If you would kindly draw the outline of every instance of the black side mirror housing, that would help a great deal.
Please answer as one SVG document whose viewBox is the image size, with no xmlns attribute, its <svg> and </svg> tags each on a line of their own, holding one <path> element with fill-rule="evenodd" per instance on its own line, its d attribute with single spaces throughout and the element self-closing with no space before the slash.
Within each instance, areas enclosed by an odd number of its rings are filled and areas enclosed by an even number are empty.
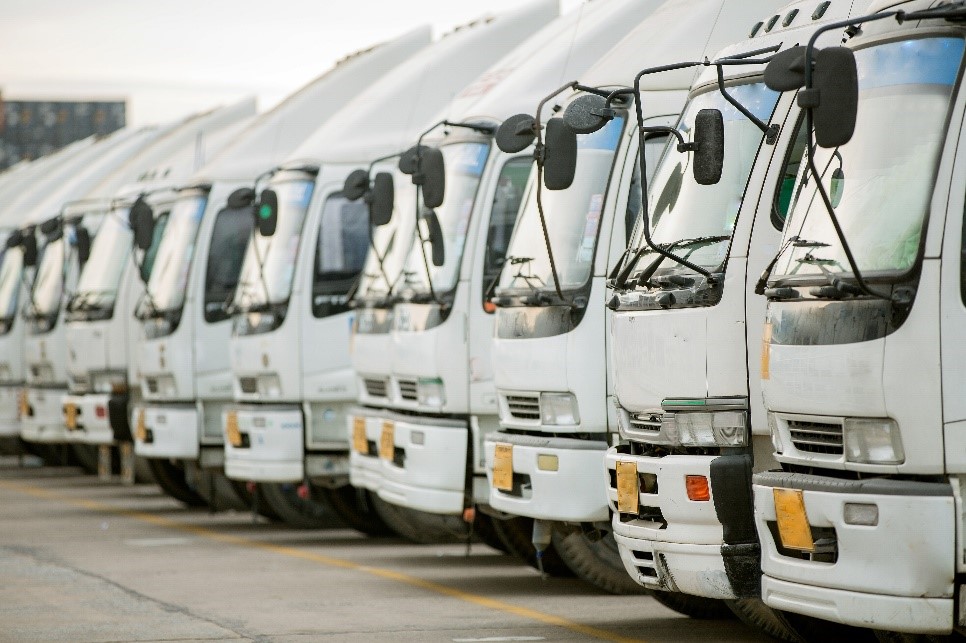
<svg viewBox="0 0 966 643">
<path fill-rule="evenodd" d="M 278 217 L 278 200 L 277 193 L 271 189 L 266 189 L 261 192 L 255 211 L 255 218 L 256 228 L 261 236 L 266 237 L 271 237 L 276 232 Z"/>
<path fill-rule="evenodd" d="M 589 134 L 600 130 L 616 115 L 608 106 L 605 98 L 595 94 L 584 94 L 574 99 L 567 107 L 563 116 L 564 123 L 568 126 L 577 134 Z"/>
<path fill-rule="evenodd" d="M 719 182 L 722 174 L 724 159 L 724 127 L 722 111 L 716 109 L 702 109 L 696 114 L 694 132 L 693 173 L 696 182 L 701 185 L 713 185 Z"/>
<path fill-rule="evenodd" d="M 75 227 L 75 244 L 77 251 L 79 261 L 81 265 L 86 264 L 90 256 L 91 246 L 91 237 L 88 229 L 84 226 L 78 223 Z"/>
<path fill-rule="evenodd" d="M 23 254 L 23 265 L 26 267 L 32 267 L 36 266 L 38 258 L 38 248 L 35 229 L 31 228 L 24 234 L 21 245 Z"/>
<path fill-rule="evenodd" d="M 417 151 L 422 146 L 413 146 L 402 153 L 399 158 L 398 167 L 401 173 L 408 175 L 414 175 L 417 171 Z M 421 148 L 424 150 L 427 148 L 423 147 Z"/>
<path fill-rule="evenodd" d="M 513 154 L 522 151 L 532 144 L 536 137 L 534 117 L 528 114 L 517 114 L 506 119 L 498 128 L 495 135 L 495 140 L 498 148 L 505 153 Z"/>
<path fill-rule="evenodd" d="M 775 91 L 782 92 L 796 90 L 804 86 L 805 80 L 805 46 L 796 46 L 774 55 L 767 65 L 764 72 L 764 82 L 767 87 Z"/>
<path fill-rule="evenodd" d="M 369 198 L 370 222 L 373 227 L 387 225 L 391 220 L 394 207 L 394 183 L 392 174 L 385 172 L 378 172 L 373 179 L 373 186 Z"/>
<path fill-rule="evenodd" d="M 129 211 L 129 222 L 133 235 L 135 247 L 141 250 L 146 250 L 150 248 L 153 237 L 154 225 L 154 214 L 153 209 L 141 195 L 132 205 Z"/>
<path fill-rule="evenodd" d="M 62 231 L 62 218 L 58 216 L 57 217 L 53 217 L 42 222 L 39 227 L 42 234 L 47 237 L 51 237 Z"/>
<path fill-rule="evenodd" d="M 445 197 L 445 161 L 442 153 L 438 148 L 430 147 L 424 147 L 420 155 L 420 168 L 419 175 L 414 175 L 414 183 L 418 177 L 421 181 L 423 201 L 426 208 L 433 209 L 442 205 Z"/>
<path fill-rule="evenodd" d="M 830 47 L 816 52 L 812 80 L 812 87 L 799 92 L 798 99 L 799 106 L 812 110 L 816 142 L 822 148 L 833 148 L 844 145 L 850 141 L 854 133 L 856 123 L 858 102 L 858 78 L 856 61 L 853 51 L 845 47 Z"/>
<path fill-rule="evenodd" d="M 230 194 L 227 200 L 226 204 L 229 209 L 236 210 L 252 206 L 255 201 L 256 196 L 255 189 L 248 187 L 243 187 L 237 189 Z"/>
<path fill-rule="evenodd" d="M 575 174 L 577 158 L 577 142 L 576 133 L 559 117 L 553 117 L 547 123 L 545 137 L 545 150 L 543 175 L 546 188 L 550 190 L 564 190 L 572 185 Z"/>
<path fill-rule="evenodd" d="M 427 210 L 421 215 L 427 225 L 431 250 L 431 261 L 434 266 L 439 267 L 445 263 L 445 243 L 441 227 L 436 213 L 432 210 Z"/>
<path fill-rule="evenodd" d="M 20 230 L 13 230 L 9 235 L 6 240 L 5 244 L 6 248 L 10 249 L 22 245 L 24 238 L 24 233 Z"/>
<path fill-rule="evenodd" d="M 351 201 L 355 201 L 363 197 L 369 189 L 370 183 L 370 179 L 368 171 L 364 169 L 358 169 L 352 171 L 345 180 L 342 192 L 344 197 Z"/>
</svg>

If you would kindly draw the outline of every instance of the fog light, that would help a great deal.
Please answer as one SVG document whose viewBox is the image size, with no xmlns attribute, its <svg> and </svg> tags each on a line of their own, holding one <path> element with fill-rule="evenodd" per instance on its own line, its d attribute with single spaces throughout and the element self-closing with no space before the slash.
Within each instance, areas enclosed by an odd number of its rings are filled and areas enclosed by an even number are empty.
<svg viewBox="0 0 966 643">
<path fill-rule="evenodd" d="M 686 475 L 686 489 L 689 500 L 694 501 L 710 501 L 710 496 L 709 480 L 704 476 L 699 475 Z"/>
<path fill-rule="evenodd" d="M 540 400 L 541 424 L 552 426 L 577 426 L 580 422 L 579 413 L 576 398 L 572 393 L 540 393 Z"/>
<path fill-rule="evenodd" d="M 846 460 L 850 462 L 868 464 L 900 464 L 904 462 L 904 453 L 897 423 L 893 420 L 888 418 L 845 418 L 843 426 Z"/>
<path fill-rule="evenodd" d="M 425 445 L 425 433 L 420 430 L 414 430 L 410 432 L 410 443 L 414 445 Z"/>
<path fill-rule="evenodd" d="M 421 405 L 439 408 L 445 406 L 445 393 L 443 381 L 439 378 L 420 378 L 417 383 L 417 401 Z"/>
<path fill-rule="evenodd" d="M 537 459 L 537 468 L 543 471 L 559 471 L 559 459 L 557 455 L 547 454 L 538 454 Z"/>
<path fill-rule="evenodd" d="M 878 524 L 878 508 L 876 504 L 854 503 L 845 503 L 843 518 L 845 523 L 852 525 L 875 526 Z"/>
</svg>

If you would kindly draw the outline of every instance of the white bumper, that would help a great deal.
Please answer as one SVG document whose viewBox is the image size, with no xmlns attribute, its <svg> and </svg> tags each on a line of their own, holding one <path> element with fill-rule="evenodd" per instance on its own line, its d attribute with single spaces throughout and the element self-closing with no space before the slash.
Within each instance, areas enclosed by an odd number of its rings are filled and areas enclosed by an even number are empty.
<svg viewBox="0 0 966 643">
<path fill-rule="evenodd" d="M 350 448 L 350 483 L 353 487 L 378 492 L 382 481 L 381 464 L 378 454 L 378 448 L 384 419 L 388 418 L 389 413 L 385 411 L 369 409 L 360 407 L 352 407 L 347 416 L 347 426 Z M 364 423 L 364 428 L 367 440 L 366 452 L 359 451 L 358 446 L 354 440 L 354 434 L 356 423 Z"/>
<path fill-rule="evenodd" d="M 222 415 L 222 427 L 225 434 L 225 474 L 229 479 L 260 482 L 300 482 L 305 479 L 304 456 L 304 426 L 302 409 L 296 405 L 234 405 L 226 408 Z M 232 446 L 231 436 L 227 431 L 227 418 L 229 413 L 234 413 L 237 420 L 238 436 L 241 440 L 238 446 Z"/>
<path fill-rule="evenodd" d="M 886 630 L 925 633 L 948 633 L 953 626 L 956 543 L 955 501 L 949 484 L 868 479 L 861 481 L 833 479 L 810 475 L 766 472 L 754 477 L 755 516 L 762 549 L 762 598 L 771 607 L 856 626 Z M 834 563 L 814 561 L 781 546 L 777 534 L 774 488 L 802 490 L 807 521 L 814 534 L 816 529 L 832 529 L 837 558 Z M 844 514 L 846 502 L 877 506 L 878 518 L 876 525 L 846 524 Z"/>
<path fill-rule="evenodd" d="M 135 451 L 137 455 L 148 458 L 197 460 L 200 455 L 201 418 L 196 407 L 184 405 L 162 405 L 156 404 L 135 407 L 132 414 L 131 425 L 135 440 Z M 144 434 L 138 430 L 138 416 L 143 410 L 144 416 Z"/>
<path fill-rule="evenodd" d="M 64 443 L 68 441 L 67 430 L 64 422 L 62 400 L 67 393 L 66 388 L 35 388 L 27 387 L 27 401 L 31 409 L 31 413 L 21 418 L 21 436 L 26 442 L 47 443 Z"/>
<path fill-rule="evenodd" d="M 19 385 L 0 385 L 0 437 L 18 437 L 21 433 L 21 425 L 19 415 L 19 404 L 20 392 L 23 388 Z"/>
<path fill-rule="evenodd" d="M 490 505 L 494 508 L 511 514 L 552 521 L 587 522 L 606 521 L 609 517 L 606 489 L 602 483 L 603 458 L 607 445 L 603 442 L 565 438 L 543 437 L 502 433 L 491 433 L 486 436 L 484 444 L 487 474 L 491 486 Z M 513 493 L 493 488 L 493 473 L 495 446 L 499 443 L 512 445 L 512 466 L 515 484 Z M 557 470 L 541 469 L 538 465 L 538 456 L 557 457 Z"/>
<path fill-rule="evenodd" d="M 111 445 L 115 441 L 109 418 L 108 407 L 110 396 L 106 394 L 67 395 L 63 398 L 63 405 L 72 404 L 77 408 L 76 423 L 76 428 L 72 430 L 68 429 L 67 436 L 68 441 L 92 445 Z"/>
</svg>

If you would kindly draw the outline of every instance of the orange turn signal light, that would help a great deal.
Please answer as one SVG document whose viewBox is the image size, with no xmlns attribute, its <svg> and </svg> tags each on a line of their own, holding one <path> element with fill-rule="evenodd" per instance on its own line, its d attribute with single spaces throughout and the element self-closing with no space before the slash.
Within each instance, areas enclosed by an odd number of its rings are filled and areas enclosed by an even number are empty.
<svg viewBox="0 0 966 643">
<path fill-rule="evenodd" d="M 689 500 L 694 501 L 710 501 L 710 489 L 707 477 L 700 475 L 686 475 L 686 489 Z"/>
</svg>

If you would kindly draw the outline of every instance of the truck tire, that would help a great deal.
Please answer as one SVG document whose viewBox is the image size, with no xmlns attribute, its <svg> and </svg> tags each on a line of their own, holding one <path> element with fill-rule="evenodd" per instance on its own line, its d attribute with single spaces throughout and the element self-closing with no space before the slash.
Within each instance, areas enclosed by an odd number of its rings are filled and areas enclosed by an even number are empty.
<svg viewBox="0 0 966 643">
<path fill-rule="evenodd" d="M 502 553 L 506 554 L 510 553 L 507 545 L 500 536 L 494 525 L 495 518 L 476 510 L 473 528 L 473 535 L 488 546 Z"/>
<path fill-rule="evenodd" d="M 188 484 L 183 466 L 170 460 L 158 459 L 149 459 L 148 464 L 154 480 L 164 493 L 190 507 L 201 507 L 207 504 L 203 497 Z"/>
<path fill-rule="evenodd" d="M 75 444 L 70 445 L 73 460 L 88 474 L 96 475 L 98 471 L 99 460 L 98 447 L 85 444 Z"/>
<path fill-rule="evenodd" d="M 215 470 L 201 470 L 195 469 L 195 478 L 190 480 L 194 485 L 197 492 L 203 499 L 212 511 L 224 511 L 229 510 L 246 511 L 251 508 L 244 496 L 239 495 L 231 481 L 220 472 Z"/>
<path fill-rule="evenodd" d="M 273 522 L 281 522 L 280 518 L 264 500 L 256 484 L 253 492 L 248 489 L 249 482 L 229 479 L 228 481 L 235 493 L 249 511 L 255 509 L 259 515 Z"/>
<path fill-rule="evenodd" d="M 679 592 L 665 591 L 656 591 L 652 590 L 651 593 L 655 600 L 664 606 L 678 613 L 695 619 L 706 620 L 717 620 L 734 618 L 734 614 L 723 600 L 695 596 Z"/>
<path fill-rule="evenodd" d="M 579 578 L 610 594 L 622 595 L 647 594 L 647 590 L 632 579 L 627 572 L 621 560 L 616 542 L 611 531 L 603 532 L 598 540 L 594 541 L 583 531 L 578 530 L 567 534 L 555 531 L 552 542 L 561 559 Z"/>
<path fill-rule="evenodd" d="M 963 635 L 955 632 L 949 635 L 910 634 L 911 633 L 896 632 L 875 630 L 873 631 L 876 638 L 880 643 L 958 643 L 966 639 Z"/>
<path fill-rule="evenodd" d="M 396 534 L 378 514 L 373 505 L 371 492 L 346 485 L 335 488 L 321 488 L 320 492 L 326 502 L 336 514 L 347 526 L 368 536 L 379 537 L 391 536 Z"/>
<path fill-rule="evenodd" d="M 774 639 L 794 643 L 804 643 L 804 639 L 797 633 L 786 619 L 783 614 L 769 607 L 760 599 L 738 599 L 726 601 L 727 605 L 739 620 L 751 628 L 759 631 Z"/>
<path fill-rule="evenodd" d="M 525 517 L 516 516 L 508 519 L 493 519 L 493 526 L 500 538 L 505 542 L 510 553 L 531 567 L 539 569 L 536 556 L 536 551 L 532 543 L 533 519 Z M 552 543 L 544 552 L 542 562 L 544 571 L 548 576 L 565 578 L 575 576 L 574 572 L 562 559 Z"/>
<path fill-rule="evenodd" d="M 321 497 L 318 490 L 309 485 L 309 498 L 301 498 L 298 493 L 299 484 L 293 483 L 259 483 L 257 488 L 260 495 L 260 500 L 286 524 L 299 529 L 316 529 L 337 528 L 345 526 L 336 513 Z"/>
<path fill-rule="evenodd" d="M 777 611 L 804 641 L 811 643 L 842 640 L 846 640 L 852 643 L 872 643 L 878 640 L 875 632 L 870 629 L 855 627 L 784 611 Z"/>
<path fill-rule="evenodd" d="M 372 504 L 377 513 L 390 528 L 400 536 L 416 544 L 432 544 L 461 543 L 465 542 L 468 535 L 468 528 L 460 517 L 438 515 L 402 507 L 388 503 L 374 494 L 371 494 Z"/>
</svg>

